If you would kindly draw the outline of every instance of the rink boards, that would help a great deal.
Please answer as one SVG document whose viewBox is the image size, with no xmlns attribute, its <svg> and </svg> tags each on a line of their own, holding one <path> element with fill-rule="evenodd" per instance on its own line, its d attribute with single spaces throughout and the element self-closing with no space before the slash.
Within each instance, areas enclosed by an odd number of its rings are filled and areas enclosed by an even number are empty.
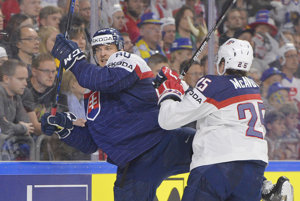
<svg viewBox="0 0 300 201">
<path fill-rule="evenodd" d="M 0 162 L 0 201 L 63 201 L 113 201 L 113 185 L 116 175 L 116 167 L 105 162 Z M 284 175 L 289 178 L 295 189 L 295 201 L 300 200 L 300 161 L 285 161 L 287 162 L 272 161 L 267 168 L 266 177 L 274 183 L 276 183 L 278 177 Z M 188 178 L 188 174 L 181 174 L 169 178 L 163 182 L 157 191 L 157 201 L 180 201 L 185 186 Z"/>
</svg>

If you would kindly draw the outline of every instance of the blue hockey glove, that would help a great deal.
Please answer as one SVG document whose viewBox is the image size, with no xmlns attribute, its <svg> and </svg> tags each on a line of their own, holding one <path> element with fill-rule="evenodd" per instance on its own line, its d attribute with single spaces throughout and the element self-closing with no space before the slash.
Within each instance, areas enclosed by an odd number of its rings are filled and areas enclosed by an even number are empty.
<svg viewBox="0 0 300 201">
<path fill-rule="evenodd" d="M 76 121 L 76 116 L 73 114 L 69 112 L 61 113 L 59 112 L 54 116 L 49 113 L 46 113 L 42 116 L 41 121 L 41 125 L 43 133 L 50 136 L 54 133 L 57 133 L 60 139 L 63 139 L 69 136 L 73 127 L 73 121 Z"/>
<path fill-rule="evenodd" d="M 53 48 L 51 52 L 52 56 L 60 61 L 61 66 L 67 70 L 69 70 L 75 63 L 75 62 L 83 59 L 86 58 L 85 54 L 81 51 L 76 43 L 70 40 L 66 39 L 63 35 L 64 34 L 59 34 L 56 36 L 56 40 Z"/>
</svg>

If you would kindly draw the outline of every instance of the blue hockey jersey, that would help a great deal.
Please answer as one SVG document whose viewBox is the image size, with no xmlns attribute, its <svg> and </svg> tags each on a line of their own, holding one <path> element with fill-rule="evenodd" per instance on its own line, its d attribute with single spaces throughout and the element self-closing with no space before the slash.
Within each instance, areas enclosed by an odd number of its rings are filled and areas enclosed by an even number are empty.
<svg viewBox="0 0 300 201">
<path fill-rule="evenodd" d="M 121 167 L 158 143 L 161 139 L 166 130 L 161 129 L 158 123 L 158 114 L 159 108 L 157 104 L 157 98 L 155 90 L 152 85 L 153 74 L 151 70 L 143 59 L 136 55 L 121 51 L 112 55 L 107 62 L 107 66 L 102 68 L 93 64 L 89 64 L 86 60 L 78 61 L 71 69 L 81 86 L 91 90 L 85 96 L 85 102 L 87 121 L 86 128 L 75 127 L 70 136 L 63 140 L 68 144 L 84 152 L 89 153 L 95 152 L 99 148 L 106 152 L 110 160 L 115 164 Z"/>
</svg>

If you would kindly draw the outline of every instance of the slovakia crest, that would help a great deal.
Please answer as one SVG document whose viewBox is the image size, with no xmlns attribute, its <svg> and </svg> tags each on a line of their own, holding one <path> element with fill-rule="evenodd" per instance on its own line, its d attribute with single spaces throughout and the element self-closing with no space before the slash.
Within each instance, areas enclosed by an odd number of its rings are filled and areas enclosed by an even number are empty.
<svg viewBox="0 0 300 201">
<path fill-rule="evenodd" d="M 96 91 L 97 92 L 92 92 L 92 91 L 84 96 L 88 97 L 87 101 L 87 119 L 93 121 L 99 114 L 101 109 L 100 100 L 100 92 Z"/>
</svg>

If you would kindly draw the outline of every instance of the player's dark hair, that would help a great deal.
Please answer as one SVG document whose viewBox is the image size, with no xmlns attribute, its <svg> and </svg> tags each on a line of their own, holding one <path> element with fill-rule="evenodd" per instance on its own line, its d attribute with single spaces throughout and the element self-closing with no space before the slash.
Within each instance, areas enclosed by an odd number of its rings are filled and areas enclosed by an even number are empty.
<svg viewBox="0 0 300 201">
<path fill-rule="evenodd" d="M 242 77 L 245 76 L 247 76 L 247 72 L 245 71 L 231 69 L 227 69 L 226 72 L 226 74 L 230 75 L 234 75 Z"/>
</svg>

